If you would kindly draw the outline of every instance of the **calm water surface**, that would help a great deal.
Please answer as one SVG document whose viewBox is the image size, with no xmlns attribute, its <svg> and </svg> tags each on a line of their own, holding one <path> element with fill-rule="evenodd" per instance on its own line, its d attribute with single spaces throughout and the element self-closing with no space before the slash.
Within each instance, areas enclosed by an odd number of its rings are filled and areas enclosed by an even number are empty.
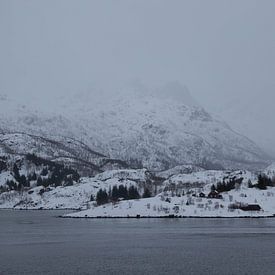
<svg viewBox="0 0 275 275">
<path fill-rule="evenodd" d="M 134 219 L 107 219 L 103 220 L 83 219 L 63 219 L 56 217 L 64 212 L 56 211 L 2 211 L 0 213 L 0 274 L 212 274 L 275 274 L 275 219 Z"/>
</svg>

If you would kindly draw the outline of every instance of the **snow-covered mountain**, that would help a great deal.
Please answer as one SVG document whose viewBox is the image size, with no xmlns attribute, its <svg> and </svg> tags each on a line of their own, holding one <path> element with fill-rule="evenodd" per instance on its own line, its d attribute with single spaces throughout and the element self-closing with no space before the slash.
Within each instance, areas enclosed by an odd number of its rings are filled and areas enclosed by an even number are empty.
<svg viewBox="0 0 275 275">
<path fill-rule="evenodd" d="M 184 164 L 192 164 L 201 166 L 208 169 L 213 168 L 241 168 L 256 169 L 266 166 L 268 158 L 255 143 L 234 131 L 225 123 L 214 118 L 191 97 L 186 88 L 181 87 L 178 83 L 170 83 L 161 88 L 150 91 L 139 86 L 129 87 L 111 93 L 98 90 L 71 96 L 46 101 L 41 99 L 11 99 L 2 95 L 0 102 L 0 127 L 3 133 L 0 142 L 0 147 L 18 153 L 22 151 L 35 150 L 35 154 L 44 154 L 49 143 L 45 139 L 62 143 L 60 150 L 56 155 L 67 157 L 67 154 L 60 154 L 64 146 L 68 146 L 68 139 L 81 143 L 82 156 L 86 149 L 95 152 L 101 156 L 105 156 L 111 159 L 118 159 L 131 163 L 139 163 L 152 170 L 163 170 Z M 6 140 L 12 138 L 6 134 L 21 133 L 35 139 L 35 144 L 26 142 L 19 137 L 20 146 L 15 147 L 13 143 Z"/>
<path fill-rule="evenodd" d="M 82 176 L 91 176 L 109 169 L 116 169 L 129 167 L 126 163 L 120 160 L 112 159 L 93 150 L 84 143 L 73 138 L 58 136 L 45 137 L 32 134 L 28 134 L 21 132 L 15 132 L 11 133 L 0 133 L 0 156 L 5 157 L 7 164 L 12 166 L 12 164 L 21 160 L 21 162 L 30 155 L 39 156 L 42 160 L 46 160 L 55 163 L 65 164 L 79 171 Z"/>
</svg>

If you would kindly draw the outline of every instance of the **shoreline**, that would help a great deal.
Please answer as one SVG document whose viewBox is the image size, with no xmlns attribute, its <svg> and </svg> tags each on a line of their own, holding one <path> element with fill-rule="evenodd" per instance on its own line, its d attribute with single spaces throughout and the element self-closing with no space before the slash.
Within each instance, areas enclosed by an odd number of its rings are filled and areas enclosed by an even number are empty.
<svg viewBox="0 0 275 275">
<path fill-rule="evenodd" d="M 52 208 L 44 209 L 46 208 L 40 209 L 28 209 L 20 208 L 22 209 L 6 208 L 0 208 L 0 211 L 28 211 L 83 211 L 83 209 L 67 208 L 60 209 Z"/>
<path fill-rule="evenodd" d="M 251 215 L 235 216 L 190 216 L 174 215 L 174 214 L 162 216 L 143 216 L 139 215 L 131 216 L 72 216 L 68 215 L 61 215 L 57 216 L 58 218 L 73 219 L 249 219 L 256 219 L 271 218 L 275 218 L 275 214 L 269 215 L 264 216 L 266 215 L 252 216 Z M 50 209 L 22 209 L 4 208 L 0 208 L 0 211 L 33 211 L 74 211 L 78 212 L 84 210 L 67 208 L 65 209 L 54 209 L 56 208 Z"/>
<path fill-rule="evenodd" d="M 59 216 L 60 218 L 83 219 L 241 219 L 246 218 L 244 219 L 250 218 L 254 219 L 271 218 L 275 218 L 275 214 L 271 215 L 265 216 L 178 216 L 174 215 L 164 216 L 113 216 L 115 217 L 101 216 L 91 217 L 87 216 L 82 217 L 76 216 Z"/>
</svg>

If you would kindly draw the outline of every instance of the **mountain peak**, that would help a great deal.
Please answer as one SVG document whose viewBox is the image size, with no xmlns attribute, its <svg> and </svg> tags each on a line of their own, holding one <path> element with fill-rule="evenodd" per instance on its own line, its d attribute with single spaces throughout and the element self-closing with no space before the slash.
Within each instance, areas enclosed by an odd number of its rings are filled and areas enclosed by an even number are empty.
<svg viewBox="0 0 275 275">
<path fill-rule="evenodd" d="M 165 84 L 161 87 L 157 89 L 156 90 L 157 95 L 161 97 L 174 100 L 179 101 L 185 105 L 190 106 L 199 106 L 199 105 L 196 101 L 191 95 L 187 86 L 183 85 L 177 81 L 170 81 Z"/>
<path fill-rule="evenodd" d="M 0 127 L 8 132 L 17 131 L 47 137 L 58 136 L 74 138 L 81 140 L 94 150 L 113 159 L 120 159 L 124 161 L 137 160 L 147 167 L 154 170 L 162 170 L 186 163 L 198 165 L 206 162 L 220 165 L 229 169 L 250 168 L 266 166 L 266 157 L 256 144 L 233 131 L 221 121 L 214 119 L 202 108 L 196 102 L 189 93 L 187 88 L 176 82 L 170 82 L 158 89 L 148 89 L 137 83 L 131 88 L 108 92 L 97 90 L 92 90 L 72 98 L 68 96 L 58 100 L 53 104 L 44 104 L 49 110 L 43 110 L 34 111 L 39 105 L 32 102 L 24 108 L 20 108 L 12 102 L 6 103 L 0 113 Z"/>
</svg>

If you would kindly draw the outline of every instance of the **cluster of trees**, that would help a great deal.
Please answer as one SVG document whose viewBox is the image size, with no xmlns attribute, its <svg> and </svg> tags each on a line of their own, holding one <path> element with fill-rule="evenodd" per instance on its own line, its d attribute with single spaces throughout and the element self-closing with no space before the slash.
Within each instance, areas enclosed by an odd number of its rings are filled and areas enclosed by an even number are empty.
<svg viewBox="0 0 275 275">
<path fill-rule="evenodd" d="M 20 175 L 18 166 L 15 164 L 14 164 L 12 172 L 13 172 L 14 181 L 13 179 L 9 180 L 9 179 L 7 180 L 5 186 L 1 186 L 0 191 L 0 192 L 4 192 L 12 190 L 19 191 L 23 190 L 26 187 L 30 187 L 30 180 L 24 175 Z"/>
<path fill-rule="evenodd" d="M 231 179 L 227 182 L 220 182 L 215 185 L 213 184 L 211 187 L 211 191 L 216 191 L 220 193 L 223 192 L 229 191 L 236 188 L 236 186 L 241 184 L 243 180 L 243 178 L 238 178 L 240 179 Z M 251 188 L 257 188 L 263 190 L 267 189 L 268 186 L 273 187 L 275 187 L 275 178 L 272 179 L 267 176 L 263 174 L 260 174 L 258 177 L 257 183 L 253 185 L 250 179 L 248 182 L 248 187 Z"/>
<path fill-rule="evenodd" d="M 21 177 L 20 175 L 19 181 L 11 180 L 7 180 L 5 186 L 1 186 L 0 191 L 0 192 L 4 192 L 12 190 L 19 191 L 23 190 L 26 187 L 30 187 L 30 183 L 26 177 L 24 176 L 26 175 L 22 175 Z"/>
<path fill-rule="evenodd" d="M 22 190 L 25 187 L 30 187 L 30 180 L 24 175 L 20 175 L 19 169 L 17 165 L 16 166 L 16 162 L 13 167 L 13 175 L 15 180 L 18 184 L 17 183 L 17 188 L 18 190 Z M 11 183 L 12 185 L 12 181 L 10 181 Z M 9 186 L 8 182 L 7 185 Z M 15 190 L 17 189 L 12 189 Z"/>
<path fill-rule="evenodd" d="M 5 161 L 4 160 L 0 160 L 0 173 L 5 170 L 7 170 L 7 165 Z"/>
<path fill-rule="evenodd" d="M 41 172 L 40 176 L 37 177 L 37 186 L 45 186 L 43 187 L 53 186 L 57 187 L 58 186 L 69 186 L 73 185 L 74 180 L 75 181 L 77 182 L 80 178 L 80 176 L 77 171 L 71 168 L 62 166 L 63 165 L 59 165 L 52 168 L 50 172 L 46 169 L 44 168 Z"/>
<path fill-rule="evenodd" d="M 127 186 L 121 185 L 117 186 L 119 187 L 115 186 L 107 192 L 105 189 L 101 189 L 97 192 L 96 199 L 97 204 L 100 205 L 105 204 L 109 202 L 115 202 L 119 200 L 120 199 L 130 200 L 131 199 L 139 199 L 140 195 L 136 187 L 131 185 L 128 189 Z M 151 193 L 149 189 L 145 187 L 142 197 L 144 198 L 151 197 Z M 95 197 L 91 196 L 91 201 L 93 201 Z"/>
<path fill-rule="evenodd" d="M 73 185 L 74 180 L 76 182 L 81 178 L 77 171 L 71 168 L 64 165 L 45 160 L 34 155 L 27 155 L 27 159 L 32 162 L 37 166 L 41 166 L 43 167 L 40 173 L 38 175 L 35 171 L 32 173 L 27 175 L 20 175 L 20 171 L 16 163 L 13 165 L 12 174 L 14 179 L 10 180 L 10 179 L 7 180 L 5 186 L 1 186 L 0 192 L 4 192 L 12 190 L 20 191 L 26 188 L 30 187 L 30 181 L 36 181 L 36 186 L 42 186 L 46 187 L 51 186 L 66 186 Z"/>
<path fill-rule="evenodd" d="M 49 160 L 47 160 L 43 158 L 36 156 L 38 155 L 32 154 L 27 154 L 26 156 L 26 160 L 27 160 L 32 163 L 36 166 L 46 166 L 51 167 L 55 166 L 55 163 Z"/>
<path fill-rule="evenodd" d="M 224 182 L 218 182 L 217 185 L 214 185 L 214 183 L 211 187 L 211 191 L 217 191 L 218 193 L 227 192 L 236 188 L 236 186 L 241 184 L 243 180 L 243 178 L 237 178 L 239 179 L 232 178 L 231 180 L 230 178 L 228 182 L 222 181 Z"/>
<path fill-rule="evenodd" d="M 268 186 L 274 187 L 275 185 L 275 178 L 272 179 L 265 175 L 260 174 L 258 177 L 257 184 L 253 185 L 252 184 L 250 180 L 248 183 L 248 187 L 251 188 L 255 187 L 259 189 L 263 190 L 267 189 Z"/>
</svg>

